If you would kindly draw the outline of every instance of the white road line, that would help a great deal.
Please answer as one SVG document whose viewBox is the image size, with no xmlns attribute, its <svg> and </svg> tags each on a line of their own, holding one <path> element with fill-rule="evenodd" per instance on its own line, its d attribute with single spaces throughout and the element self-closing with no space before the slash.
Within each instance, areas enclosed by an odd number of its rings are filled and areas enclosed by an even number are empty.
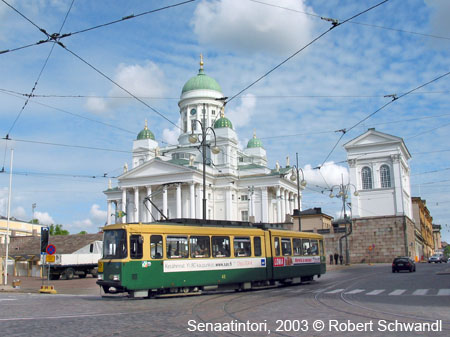
<svg viewBox="0 0 450 337">
<path fill-rule="evenodd" d="M 426 295 L 426 293 L 427 293 L 429 289 L 419 289 L 415 290 L 412 294 L 412 295 L 417 296 L 422 295 Z"/>
<path fill-rule="evenodd" d="M 396 296 L 401 295 L 405 292 L 407 291 L 404 289 L 397 289 L 388 294 L 390 296 Z"/>
<path fill-rule="evenodd" d="M 292 290 L 291 293 L 300 293 L 306 290 L 304 289 L 295 289 L 297 290 Z"/>
<path fill-rule="evenodd" d="M 348 292 L 345 292 L 345 294 L 355 294 L 360 293 L 366 290 L 364 289 L 355 289 Z"/>
<path fill-rule="evenodd" d="M 439 289 L 438 293 L 436 294 L 439 296 L 450 296 L 450 289 Z"/>
<path fill-rule="evenodd" d="M 374 290 L 368 293 L 365 294 L 367 295 L 376 295 L 380 294 L 386 290 L 384 289 L 377 289 L 379 290 Z"/>
<path fill-rule="evenodd" d="M 333 294 L 338 293 L 344 291 L 344 289 L 337 289 L 330 291 L 324 293 L 329 294 Z"/>
<path fill-rule="evenodd" d="M 5 299 L 0 299 L 0 303 L 2 301 L 14 301 L 18 299 L 12 298 L 3 298 Z"/>
</svg>

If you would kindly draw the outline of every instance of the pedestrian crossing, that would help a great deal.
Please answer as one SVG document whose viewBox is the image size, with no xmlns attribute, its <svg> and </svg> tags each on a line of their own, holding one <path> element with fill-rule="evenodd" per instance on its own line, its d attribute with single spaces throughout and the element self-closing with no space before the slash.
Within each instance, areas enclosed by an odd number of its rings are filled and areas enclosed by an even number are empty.
<svg viewBox="0 0 450 337">
<path fill-rule="evenodd" d="M 360 289 L 360 288 L 348 290 L 343 288 L 334 289 L 328 288 L 311 290 L 313 289 L 294 287 L 288 287 L 286 288 L 278 289 L 271 292 L 275 293 L 286 292 L 294 294 L 307 293 L 320 293 L 330 295 L 336 294 L 353 295 L 360 295 L 375 296 L 379 295 L 384 296 L 450 296 L 450 289 L 413 289 L 409 290 L 405 289 Z"/>
</svg>

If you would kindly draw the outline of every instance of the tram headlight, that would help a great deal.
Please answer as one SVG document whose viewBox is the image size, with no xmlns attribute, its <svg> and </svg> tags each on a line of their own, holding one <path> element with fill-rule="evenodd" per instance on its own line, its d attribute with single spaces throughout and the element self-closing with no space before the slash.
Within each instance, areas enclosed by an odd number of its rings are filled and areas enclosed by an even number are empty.
<svg viewBox="0 0 450 337">
<path fill-rule="evenodd" d="M 104 278 L 103 279 L 103 274 L 98 274 L 98 280 L 103 280 Z"/>
<path fill-rule="evenodd" d="M 113 275 L 113 281 L 120 281 L 120 275 Z"/>
</svg>

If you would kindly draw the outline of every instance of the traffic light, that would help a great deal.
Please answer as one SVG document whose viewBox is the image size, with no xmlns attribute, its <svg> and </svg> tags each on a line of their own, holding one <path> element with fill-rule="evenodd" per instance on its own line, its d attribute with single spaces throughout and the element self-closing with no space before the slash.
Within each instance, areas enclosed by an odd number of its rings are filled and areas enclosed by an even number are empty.
<svg viewBox="0 0 450 337">
<path fill-rule="evenodd" d="M 45 253 L 46 252 L 46 248 L 48 244 L 49 238 L 49 228 L 47 227 L 41 227 L 41 244 L 40 251 L 41 253 Z"/>
</svg>

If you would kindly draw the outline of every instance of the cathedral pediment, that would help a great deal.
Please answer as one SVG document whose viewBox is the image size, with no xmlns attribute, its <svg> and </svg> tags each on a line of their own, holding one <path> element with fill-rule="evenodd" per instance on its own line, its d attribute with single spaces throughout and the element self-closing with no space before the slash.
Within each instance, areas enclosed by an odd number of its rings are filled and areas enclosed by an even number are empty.
<svg viewBox="0 0 450 337">
<path fill-rule="evenodd" d="M 123 174 L 119 178 L 119 180 L 135 179 L 140 178 L 146 178 L 160 176 L 173 175 L 177 175 L 185 173 L 191 173 L 196 170 L 194 170 L 191 168 L 176 164 L 169 161 L 164 161 L 158 158 L 156 158 L 142 164 L 131 170 Z"/>
<path fill-rule="evenodd" d="M 369 129 L 367 132 L 352 140 L 345 144 L 344 143 L 344 148 L 349 149 L 353 147 L 366 146 L 374 145 L 378 145 L 390 143 L 403 143 L 403 139 L 399 137 L 394 136 L 374 130 L 375 129 Z"/>
</svg>

